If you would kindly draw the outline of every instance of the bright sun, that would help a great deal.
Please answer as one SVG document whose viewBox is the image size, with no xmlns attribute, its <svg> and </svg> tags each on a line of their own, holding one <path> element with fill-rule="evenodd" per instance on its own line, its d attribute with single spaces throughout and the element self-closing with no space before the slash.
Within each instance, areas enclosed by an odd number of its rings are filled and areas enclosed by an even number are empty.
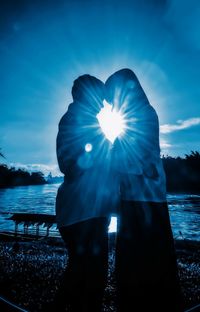
<svg viewBox="0 0 200 312">
<path fill-rule="evenodd" d="M 99 122 L 101 128 L 107 139 L 111 141 L 113 143 L 118 136 L 124 132 L 125 128 L 125 122 L 123 117 L 121 113 L 112 108 L 112 107 L 105 99 L 103 103 L 105 105 L 104 106 L 96 116 Z"/>
</svg>

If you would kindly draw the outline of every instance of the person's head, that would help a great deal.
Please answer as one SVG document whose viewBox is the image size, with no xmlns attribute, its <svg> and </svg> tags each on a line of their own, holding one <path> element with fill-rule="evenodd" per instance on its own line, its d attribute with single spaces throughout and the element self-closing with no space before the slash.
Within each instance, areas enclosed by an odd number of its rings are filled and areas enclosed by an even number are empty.
<svg viewBox="0 0 200 312">
<path fill-rule="evenodd" d="M 72 96 L 74 101 L 80 102 L 84 103 L 88 105 L 92 105 L 93 109 L 97 110 L 101 109 L 103 105 L 103 101 L 105 97 L 105 86 L 103 82 L 95 77 L 87 74 L 86 74 L 77 78 L 74 82 L 72 89 Z"/>
<path fill-rule="evenodd" d="M 113 104 L 116 109 L 127 109 L 127 106 L 132 105 L 137 106 L 146 104 L 146 99 L 148 103 L 148 101 L 138 79 L 133 71 L 127 68 L 118 71 L 113 74 L 109 77 L 105 83 L 106 99 L 109 103 Z"/>
</svg>

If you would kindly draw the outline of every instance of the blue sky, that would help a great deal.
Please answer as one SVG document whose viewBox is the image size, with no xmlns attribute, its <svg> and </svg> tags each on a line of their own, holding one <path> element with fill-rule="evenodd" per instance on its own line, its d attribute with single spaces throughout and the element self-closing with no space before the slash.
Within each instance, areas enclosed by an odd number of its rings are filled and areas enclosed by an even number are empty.
<svg viewBox="0 0 200 312">
<path fill-rule="evenodd" d="M 105 81 L 109 75 L 120 68 L 129 67 L 136 73 L 151 103 L 159 115 L 161 134 L 160 134 L 162 153 L 174 156 L 178 155 L 182 156 L 192 150 L 199 150 L 200 111 L 199 107 L 200 97 L 200 57 L 200 2 L 196 0 L 142 0 L 138 1 L 130 0 L 95 0 L 51 1 L 7 0 L 0 4 L 0 146 L 7 159 L 7 163 L 38 169 L 56 171 L 56 162 L 55 144 L 58 123 L 71 101 L 71 89 L 74 79 L 87 72 Z"/>
</svg>

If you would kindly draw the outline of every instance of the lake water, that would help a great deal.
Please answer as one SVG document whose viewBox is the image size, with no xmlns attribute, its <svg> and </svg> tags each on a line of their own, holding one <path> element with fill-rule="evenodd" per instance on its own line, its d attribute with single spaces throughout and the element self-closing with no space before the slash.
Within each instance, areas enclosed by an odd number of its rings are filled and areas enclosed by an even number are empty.
<svg viewBox="0 0 200 312">
<path fill-rule="evenodd" d="M 55 197 L 59 184 L 46 184 L 48 185 L 27 186 L 4 189 L 0 189 L 0 231 L 14 231 L 15 226 L 13 221 L 7 220 L 7 218 L 16 212 L 27 213 L 36 213 L 55 214 Z M 182 194 L 168 194 L 167 198 L 169 207 L 170 216 L 174 237 L 182 239 L 184 238 L 196 240 L 200 240 L 200 195 Z M 110 227 L 110 231 L 115 231 L 116 227 L 116 218 L 112 218 Z M 56 226 L 52 226 L 50 233 L 51 236 L 59 236 Z M 18 230 L 23 231 L 23 226 L 20 226 Z M 41 233 L 45 231 L 41 228 Z M 30 228 L 30 232 L 35 230 Z"/>
</svg>

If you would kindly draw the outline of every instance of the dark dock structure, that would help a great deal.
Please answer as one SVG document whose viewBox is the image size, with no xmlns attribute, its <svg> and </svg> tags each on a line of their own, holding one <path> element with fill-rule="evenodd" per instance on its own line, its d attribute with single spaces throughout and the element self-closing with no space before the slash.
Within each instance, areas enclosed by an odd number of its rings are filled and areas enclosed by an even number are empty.
<svg viewBox="0 0 200 312">
<path fill-rule="evenodd" d="M 31 226 L 35 226 L 36 228 L 35 234 L 38 238 L 40 235 L 40 226 L 46 227 L 46 236 L 49 236 L 49 231 L 51 227 L 55 224 L 56 224 L 56 216 L 54 215 L 44 214 L 40 214 L 20 213 L 15 213 L 7 220 L 13 220 L 15 223 L 15 236 L 19 235 L 18 234 L 18 226 L 19 224 L 23 224 L 24 228 L 24 234 L 27 235 L 29 234 L 29 227 Z"/>
</svg>

